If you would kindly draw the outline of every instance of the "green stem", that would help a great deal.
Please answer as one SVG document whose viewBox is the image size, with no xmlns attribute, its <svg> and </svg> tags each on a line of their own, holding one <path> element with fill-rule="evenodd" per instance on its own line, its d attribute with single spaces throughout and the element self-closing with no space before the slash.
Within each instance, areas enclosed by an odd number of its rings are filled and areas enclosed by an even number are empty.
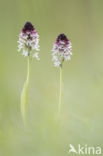
<svg viewBox="0 0 103 156">
<path fill-rule="evenodd" d="M 28 99 L 29 87 L 30 79 L 31 65 L 31 59 L 29 55 L 28 57 L 28 65 L 27 78 L 24 84 L 24 85 L 21 95 L 21 111 L 22 117 L 24 122 L 26 122 L 27 115 L 28 109 Z"/>
<path fill-rule="evenodd" d="M 63 98 L 63 75 L 62 66 L 60 66 L 60 87 L 59 100 L 59 111 L 58 109 L 59 115 L 61 114 L 61 110 Z"/>
</svg>

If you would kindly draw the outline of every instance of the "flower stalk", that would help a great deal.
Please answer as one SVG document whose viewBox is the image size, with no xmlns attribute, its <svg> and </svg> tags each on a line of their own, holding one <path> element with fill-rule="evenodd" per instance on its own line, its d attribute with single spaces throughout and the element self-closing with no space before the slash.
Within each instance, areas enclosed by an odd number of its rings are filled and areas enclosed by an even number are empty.
<svg viewBox="0 0 103 156">
<path fill-rule="evenodd" d="M 60 116 L 62 108 L 63 96 L 63 70 L 61 65 L 60 68 L 60 83 L 59 96 L 59 101 L 58 112 Z"/>
<path fill-rule="evenodd" d="M 27 69 L 28 67 L 27 72 L 27 78 L 24 84 L 23 91 L 22 89 L 21 96 L 21 113 L 24 123 L 26 122 L 28 110 L 28 104 L 29 90 L 30 79 L 31 71 L 31 59 L 29 55 L 28 60 L 28 64 Z"/>
</svg>

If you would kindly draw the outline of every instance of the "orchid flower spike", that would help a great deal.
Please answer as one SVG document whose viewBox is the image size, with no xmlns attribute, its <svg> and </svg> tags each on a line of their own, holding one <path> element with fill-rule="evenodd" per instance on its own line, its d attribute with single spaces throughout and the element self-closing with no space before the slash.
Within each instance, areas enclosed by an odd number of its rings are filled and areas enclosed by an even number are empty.
<svg viewBox="0 0 103 156">
<path fill-rule="evenodd" d="M 58 67 L 62 66 L 63 62 L 66 60 L 70 60 L 71 59 L 72 51 L 71 53 L 72 47 L 72 45 L 70 41 L 65 34 L 61 34 L 57 37 L 56 41 L 53 46 L 52 61 L 53 61 L 55 66 Z"/>
<path fill-rule="evenodd" d="M 39 36 L 33 25 L 29 22 L 26 22 L 19 36 L 19 39 L 18 44 L 19 42 L 18 48 L 18 52 L 21 51 L 22 51 L 22 56 L 23 54 L 25 58 L 26 57 L 28 56 L 35 57 L 38 61 L 39 59 L 38 55 L 39 47 Z M 33 51 L 35 50 L 36 52 Z"/>
</svg>

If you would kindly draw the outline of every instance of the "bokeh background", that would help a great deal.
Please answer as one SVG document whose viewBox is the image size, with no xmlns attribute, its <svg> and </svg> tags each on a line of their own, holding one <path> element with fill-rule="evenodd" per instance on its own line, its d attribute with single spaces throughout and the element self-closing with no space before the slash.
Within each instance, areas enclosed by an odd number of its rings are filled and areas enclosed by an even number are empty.
<svg viewBox="0 0 103 156">
<path fill-rule="evenodd" d="M 73 154 L 68 154 L 69 144 L 73 144 L 76 148 L 80 144 L 84 146 L 86 144 L 89 146 L 99 146 L 103 147 L 103 0 L 7 0 L 0 0 L 0 156 L 68 156 Z M 17 42 L 19 34 L 26 21 L 32 22 L 40 36 L 40 61 L 32 60 L 32 68 L 29 98 L 29 108 L 28 121 L 26 126 L 23 125 L 20 110 L 20 96 L 23 85 L 26 78 L 27 68 L 27 59 L 22 56 L 21 53 L 17 53 Z M 71 61 L 64 64 L 63 71 L 64 90 L 62 112 L 60 119 L 57 119 L 58 104 L 59 86 L 59 69 L 55 68 L 51 60 L 51 50 L 56 38 L 59 33 L 65 33 L 71 41 L 73 46 L 72 50 L 73 54 Z"/>
</svg>

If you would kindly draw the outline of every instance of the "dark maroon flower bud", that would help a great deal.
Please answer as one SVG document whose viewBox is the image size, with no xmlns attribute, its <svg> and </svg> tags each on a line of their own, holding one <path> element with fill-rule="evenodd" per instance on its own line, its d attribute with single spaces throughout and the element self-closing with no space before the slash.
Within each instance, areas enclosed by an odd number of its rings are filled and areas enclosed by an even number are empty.
<svg viewBox="0 0 103 156">
<path fill-rule="evenodd" d="M 23 33 L 30 32 L 34 30 L 34 26 L 29 22 L 25 22 L 27 23 L 25 24 L 23 30 L 22 28 Z"/>
<path fill-rule="evenodd" d="M 60 34 L 57 38 L 58 43 L 60 41 L 68 41 L 68 40 L 65 34 Z"/>
</svg>

